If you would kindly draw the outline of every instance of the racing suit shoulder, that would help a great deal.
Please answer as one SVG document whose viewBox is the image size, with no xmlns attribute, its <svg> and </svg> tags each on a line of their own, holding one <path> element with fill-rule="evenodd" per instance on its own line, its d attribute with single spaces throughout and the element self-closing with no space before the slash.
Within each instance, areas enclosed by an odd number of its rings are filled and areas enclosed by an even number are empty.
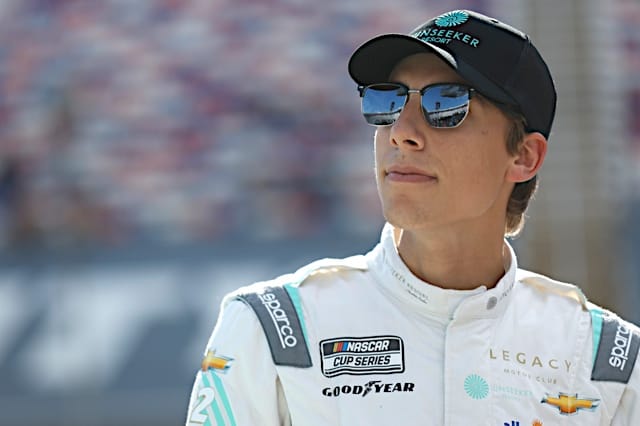
<svg viewBox="0 0 640 426">
<path fill-rule="evenodd" d="M 594 364 L 592 374 L 592 380 L 601 381 L 609 381 L 625 383 L 629 381 L 636 357 L 640 348 L 640 332 L 637 326 L 621 318 L 615 313 L 589 301 L 579 287 L 572 284 L 557 281 L 542 275 L 523 270 L 519 278 L 520 282 L 535 287 L 539 291 L 572 299 L 579 303 L 584 311 L 588 311 L 591 318 L 591 329 L 593 336 L 593 346 Z M 612 370 L 608 360 L 608 353 L 615 345 L 617 339 L 620 343 L 624 340 L 627 345 L 624 347 L 626 356 L 630 354 L 628 363 L 624 362 L 624 368 Z M 624 360 L 617 361 L 613 360 L 614 364 L 621 366 Z"/>
<path fill-rule="evenodd" d="M 591 318 L 593 337 L 594 362 L 591 379 L 595 381 L 616 382 L 628 384 L 634 373 L 636 360 L 640 349 L 640 329 L 635 325 L 623 319 L 613 312 L 589 302 L 588 305 Z"/>
<path fill-rule="evenodd" d="M 516 280 L 529 286 L 540 292 L 554 295 L 574 300 L 582 306 L 583 310 L 588 310 L 588 302 L 586 297 L 580 288 L 576 285 L 555 280 L 543 275 L 522 269 L 518 269 L 516 277 Z"/>
<path fill-rule="evenodd" d="M 640 424 L 640 369 L 636 366 L 631 373 L 629 380 L 626 384 L 618 407 L 612 420 L 612 425 L 616 426 L 633 425 Z M 632 324 L 629 325 L 634 329 L 634 336 L 638 336 L 638 327 Z M 638 355 L 636 355 L 634 359 L 636 364 L 638 363 Z"/>
<path fill-rule="evenodd" d="M 259 282 L 249 286 L 243 287 L 227 295 L 223 301 L 223 306 L 235 300 L 242 301 L 253 310 L 261 325 L 270 348 L 274 365 L 304 368 L 312 367 L 312 362 L 308 347 L 308 335 L 306 327 L 305 315 L 298 289 L 300 285 L 316 276 L 329 274 L 347 270 L 362 270 L 368 268 L 364 256 L 354 256 L 343 259 L 324 259 L 313 262 L 303 267 L 291 274 L 285 274 L 271 281 Z"/>
<path fill-rule="evenodd" d="M 225 296 L 222 303 L 224 305 L 230 301 L 238 299 L 247 294 L 264 292 L 264 288 L 281 287 L 298 287 L 313 277 L 317 275 L 349 270 L 367 270 L 368 266 L 365 258 L 362 254 L 345 258 L 325 258 L 314 261 L 300 268 L 293 273 L 283 274 L 272 280 L 257 282 L 247 286 L 241 287 Z"/>
<path fill-rule="evenodd" d="M 605 395 L 613 402 L 609 404 L 612 408 L 613 416 L 611 425 L 621 425 L 640 424 L 640 369 L 636 366 L 640 351 L 640 328 L 634 324 L 622 318 L 614 312 L 604 308 L 587 300 L 580 288 L 574 285 L 554 280 L 546 276 L 523 270 L 519 272 L 519 281 L 541 292 L 575 300 L 590 319 L 591 340 L 590 379 L 592 383 L 599 383 Z"/>
<path fill-rule="evenodd" d="M 640 424 L 640 369 L 637 364 L 640 353 L 640 327 L 620 317 L 615 313 L 589 302 L 594 341 L 593 358 L 592 381 L 611 386 L 622 386 L 619 404 L 615 409 L 611 424 L 615 426 Z"/>
<path fill-rule="evenodd" d="M 201 426 L 205 424 L 220 426 L 257 424 L 273 426 L 288 424 L 288 412 L 281 384 L 274 366 L 269 355 L 269 350 L 261 328 L 250 308 L 240 301 L 230 301 L 222 309 L 207 345 L 201 367 L 197 372 L 190 399 L 186 426 Z"/>
<path fill-rule="evenodd" d="M 357 270 L 363 271 L 369 269 L 364 255 L 357 255 L 341 259 L 327 258 L 315 261 L 301 268 L 294 274 L 296 279 L 289 284 L 296 287 L 308 282 L 318 275 L 337 273 L 344 271 Z"/>
</svg>

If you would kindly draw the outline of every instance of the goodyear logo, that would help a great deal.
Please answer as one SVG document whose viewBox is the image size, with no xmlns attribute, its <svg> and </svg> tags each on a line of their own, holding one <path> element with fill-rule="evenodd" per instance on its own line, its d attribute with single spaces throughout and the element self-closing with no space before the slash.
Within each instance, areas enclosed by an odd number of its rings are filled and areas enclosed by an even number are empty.
<svg viewBox="0 0 640 426">
<path fill-rule="evenodd" d="M 361 385 L 347 385 L 331 387 L 327 387 L 322 390 L 322 395 L 329 397 L 338 397 L 341 395 L 358 395 L 362 397 L 369 395 L 384 393 L 407 392 L 414 392 L 415 384 L 411 382 L 397 382 L 385 383 L 379 380 L 373 380 Z"/>
<path fill-rule="evenodd" d="M 327 377 L 332 377 L 344 374 L 356 375 L 400 373 L 404 371 L 404 348 L 402 338 L 395 336 L 372 336 L 370 337 L 343 337 L 324 340 L 320 342 L 321 367 L 323 375 Z"/>
</svg>

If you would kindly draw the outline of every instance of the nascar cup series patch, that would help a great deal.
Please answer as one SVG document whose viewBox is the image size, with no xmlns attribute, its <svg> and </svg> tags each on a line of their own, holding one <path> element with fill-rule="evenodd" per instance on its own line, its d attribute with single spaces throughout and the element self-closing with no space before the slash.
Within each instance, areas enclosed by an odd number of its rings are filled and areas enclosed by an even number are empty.
<svg viewBox="0 0 640 426">
<path fill-rule="evenodd" d="M 372 336 L 368 337 L 342 337 L 323 340 L 320 343 L 321 366 L 323 375 L 327 377 L 333 377 L 344 374 L 355 375 L 383 374 L 400 373 L 404 372 L 404 347 L 402 339 L 396 336 Z"/>
</svg>

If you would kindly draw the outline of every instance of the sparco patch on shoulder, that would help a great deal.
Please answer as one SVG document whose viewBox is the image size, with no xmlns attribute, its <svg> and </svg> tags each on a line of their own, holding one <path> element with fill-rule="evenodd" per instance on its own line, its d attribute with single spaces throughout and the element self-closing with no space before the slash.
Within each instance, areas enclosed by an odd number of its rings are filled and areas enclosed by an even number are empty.
<svg viewBox="0 0 640 426">
<path fill-rule="evenodd" d="M 640 336 L 636 329 L 619 318 L 612 315 L 605 314 L 601 315 L 601 321 L 598 325 L 601 329 L 600 335 L 593 367 L 591 379 L 595 381 L 610 381 L 624 383 L 628 383 L 636 361 L 640 347 Z M 599 337 L 596 334 L 595 341 Z"/>
<path fill-rule="evenodd" d="M 320 341 L 320 353 L 322 373 L 327 377 L 332 377 L 344 374 L 355 375 L 383 374 L 400 373 L 404 372 L 404 345 L 402 339 L 397 336 L 371 336 L 367 337 L 340 337 Z"/>
</svg>

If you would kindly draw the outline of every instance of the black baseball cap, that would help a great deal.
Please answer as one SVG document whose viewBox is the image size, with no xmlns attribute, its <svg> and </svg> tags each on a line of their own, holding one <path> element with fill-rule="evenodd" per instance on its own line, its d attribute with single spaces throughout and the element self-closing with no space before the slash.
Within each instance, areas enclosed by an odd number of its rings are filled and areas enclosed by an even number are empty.
<svg viewBox="0 0 640 426">
<path fill-rule="evenodd" d="M 354 81 L 361 86 L 386 81 L 395 65 L 405 57 L 418 53 L 430 52 L 437 55 L 448 64 L 476 90 L 491 100 L 515 107 L 526 119 L 528 131 L 538 131 L 548 139 L 555 113 L 557 96 L 553 80 L 547 65 L 526 34 L 493 18 L 468 10 L 455 10 L 441 15 L 426 22 L 408 34 L 384 34 L 367 41 L 354 52 L 349 61 L 349 72 Z"/>
</svg>

